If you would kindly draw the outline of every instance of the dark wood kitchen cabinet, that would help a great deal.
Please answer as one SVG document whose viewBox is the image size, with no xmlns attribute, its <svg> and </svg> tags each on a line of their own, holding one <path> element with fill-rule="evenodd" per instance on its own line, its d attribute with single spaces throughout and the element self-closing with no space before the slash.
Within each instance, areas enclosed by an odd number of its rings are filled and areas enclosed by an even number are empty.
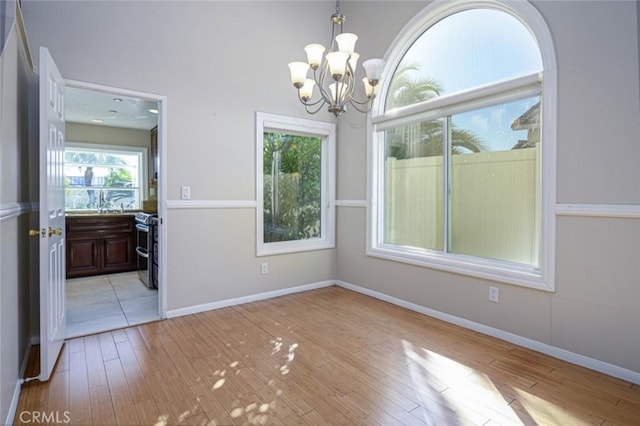
<svg viewBox="0 0 640 426">
<path fill-rule="evenodd" d="M 136 232 L 134 215 L 79 215 L 66 217 L 66 277 L 70 278 L 111 273 L 124 272 L 136 270 Z"/>
</svg>

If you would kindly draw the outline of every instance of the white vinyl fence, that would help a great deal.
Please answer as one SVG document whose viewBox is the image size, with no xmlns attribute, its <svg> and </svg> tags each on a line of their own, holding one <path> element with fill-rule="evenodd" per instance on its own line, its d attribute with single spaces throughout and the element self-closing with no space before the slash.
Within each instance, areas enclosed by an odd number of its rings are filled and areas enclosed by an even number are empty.
<svg viewBox="0 0 640 426">
<path fill-rule="evenodd" d="M 453 155 L 450 173 L 450 190 L 449 227 L 450 231 L 449 252 L 534 265 L 538 263 L 538 239 L 540 226 L 539 145 L 535 148 Z M 443 250 L 444 222 L 442 157 L 423 157 L 399 160 L 390 157 L 385 164 L 385 234 L 383 242 L 427 249 Z"/>
</svg>

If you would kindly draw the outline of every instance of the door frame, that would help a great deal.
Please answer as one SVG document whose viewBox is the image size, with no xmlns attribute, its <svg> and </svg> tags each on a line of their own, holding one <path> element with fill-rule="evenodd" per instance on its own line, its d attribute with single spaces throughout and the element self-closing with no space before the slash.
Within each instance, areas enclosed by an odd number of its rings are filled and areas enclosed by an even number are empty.
<svg viewBox="0 0 640 426">
<path fill-rule="evenodd" d="M 161 225 L 159 227 L 159 249 L 160 264 L 158 282 L 158 313 L 161 319 L 166 319 L 167 303 L 167 274 L 166 270 L 167 260 L 167 252 L 166 248 L 167 234 L 167 209 L 166 205 L 167 195 L 167 169 L 166 165 L 167 133 L 167 97 L 163 95 L 125 89 L 77 80 L 65 79 L 65 83 L 67 87 L 97 91 L 117 95 L 137 98 L 157 102 L 158 104 L 158 153 L 160 168 L 159 166 L 158 190 L 157 194 L 158 200 L 158 213 Z"/>
</svg>

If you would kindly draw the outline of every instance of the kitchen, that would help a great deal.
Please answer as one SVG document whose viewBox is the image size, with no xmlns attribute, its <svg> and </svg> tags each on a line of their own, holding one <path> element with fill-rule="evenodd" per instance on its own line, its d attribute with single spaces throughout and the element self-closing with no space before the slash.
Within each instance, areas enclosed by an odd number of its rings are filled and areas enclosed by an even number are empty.
<svg viewBox="0 0 640 426">
<path fill-rule="evenodd" d="M 158 307 L 158 235 L 157 221 L 159 172 L 157 126 L 158 103 L 150 100 L 76 87 L 68 87 L 66 91 L 65 179 L 66 238 L 66 296 L 67 338 L 110 330 L 160 319 Z"/>
</svg>

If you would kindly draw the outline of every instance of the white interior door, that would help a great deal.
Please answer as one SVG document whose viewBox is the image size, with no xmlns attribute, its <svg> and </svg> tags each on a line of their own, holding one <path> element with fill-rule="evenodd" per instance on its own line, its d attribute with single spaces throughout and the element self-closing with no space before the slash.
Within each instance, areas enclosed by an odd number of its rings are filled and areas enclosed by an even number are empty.
<svg viewBox="0 0 640 426">
<path fill-rule="evenodd" d="M 48 50 L 41 46 L 39 62 L 39 135 L 40 153 L 39 208 L 40 232 L 40 350 L 41 364 L 39 380 L 44 381 L 49 379 L 63 345 L 65 334 L 65 228 L 64 169 L 63 171 L 65 134 L 64 111 L 64 82 Z"/>
</svg>

